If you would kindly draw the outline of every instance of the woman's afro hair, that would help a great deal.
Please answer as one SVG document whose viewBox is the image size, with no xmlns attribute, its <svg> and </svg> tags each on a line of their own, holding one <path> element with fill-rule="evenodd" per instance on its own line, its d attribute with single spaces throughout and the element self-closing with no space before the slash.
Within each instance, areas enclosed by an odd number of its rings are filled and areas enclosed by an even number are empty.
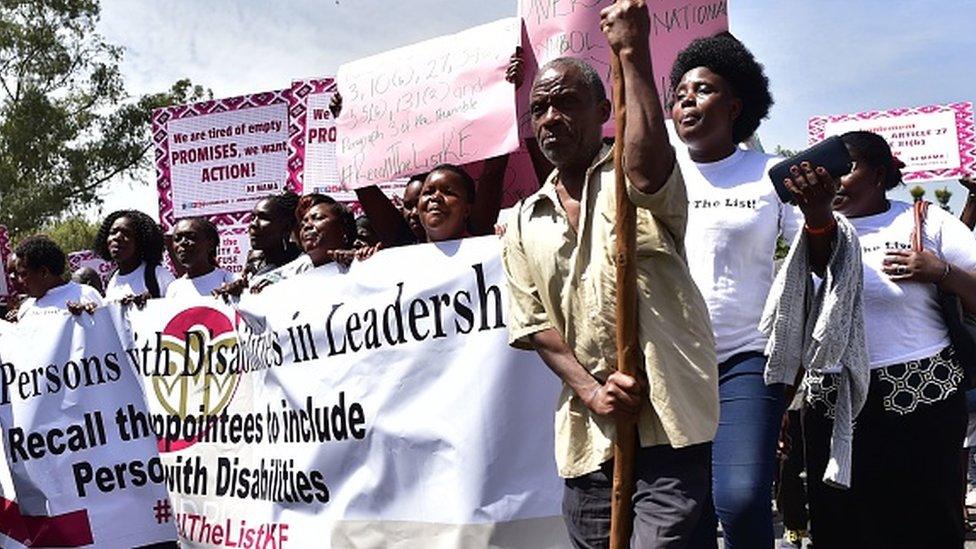
<svg viewBox="0 0 976 549">
<path fill-rule="evenodd" d="M 733 139 L 737 144 L 747 140 L 758 128 L 761 120 L 767 117 L 773 102 L 769 89 L 769 83 L 762 66 L 742 43 L 729 33 L 725 32 L 711 37 L 697 39 L 679 54 L 672 68 L 670 76 L 671 90 L 675 90 L 682 78 L 686 73 L 696 68 L 703 67 L 722 77 L 731 86 L 733 93 L 742 101 L 742 111 L 733 124 Z"/>
</svg>

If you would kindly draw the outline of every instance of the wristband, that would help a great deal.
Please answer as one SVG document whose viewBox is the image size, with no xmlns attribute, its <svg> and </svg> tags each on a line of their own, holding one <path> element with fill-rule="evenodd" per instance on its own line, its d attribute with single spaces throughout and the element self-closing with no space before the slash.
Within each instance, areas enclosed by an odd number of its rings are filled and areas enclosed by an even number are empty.
<svg viewBox="0 0 976 549">
<path fill-rule="evenodd" d="M 832 218 L 830 222 L 826 225 L 822 227 L 816 228 L 812 228 L 808 225 L 804 223 L 804 228 L 807 233 L 811 235 L 818 236 L 826 234 L 832 230 L 837 226 L 836 219 Z"/>
</svg>

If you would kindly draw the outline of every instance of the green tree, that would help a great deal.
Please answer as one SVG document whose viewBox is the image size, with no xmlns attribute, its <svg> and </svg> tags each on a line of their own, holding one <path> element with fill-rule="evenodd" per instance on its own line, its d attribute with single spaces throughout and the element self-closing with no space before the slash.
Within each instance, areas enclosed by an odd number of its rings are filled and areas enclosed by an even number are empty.
<svg viewBox="0 0 976 549">
<path fill-rule="evenodd" d="M 782 147 L 781 145 L 777 145 L 774 150 L 774 154 L 781 157 L 788 158 L 796 155 L 798 151 Z"/>
<path fill-rule="evenodd" d="M 922 186 L 916 185 L 909 190 L 909 192 L 913 198 L 914 202 L 918 202 L 923 200 L 926 191 Z"/>
<path fill-rule="evenodd" d="M 191 101 L 210 94 L 186 80 L 177 81 L 169 91 L 132 98 L 126 94 L 119 68 L 123 48 L 108 43 L 94 30 L 100 14 L 99 0 L 3 0 L 0 4 L 0 178 L 0 221 L 15 234 L 34 230 L 77 209 L 81 205 L 98 204 L 98 187 L 117 177 L 135 176 L 148 162 L 147 154 L 152 144 L 148 129 L 153 108 Z"/>
<path fill-rule="evenodd" d="M 951 210 L 949 206 L 949 202 L 953 193 L 946 187 L 934 190 L 934 194 L 939 205 L 946 211 L 951 213 Z"/>
<path fill-rule="evenodd" d="M 51 221 L 42 226 L 35 231 L 23 231 L 11 239 L 11 249 L 15 248 L 23 239 L 33 234 L 43 233 L 53 239 L 67 253 L 92 249 L 93 243 L 99 227 L 99 223 L 90 221 L 79 215 L 71 215 L 64 218 Z"/>
<path fill-rule="evenodd" d="M 75 215 L 52 223 L 43 228 L 43 232 L 57 242 L 66 253 L 91 249 L 99 227 L 98 223 L 88 221 L 84 217 Z"/>
</svg>

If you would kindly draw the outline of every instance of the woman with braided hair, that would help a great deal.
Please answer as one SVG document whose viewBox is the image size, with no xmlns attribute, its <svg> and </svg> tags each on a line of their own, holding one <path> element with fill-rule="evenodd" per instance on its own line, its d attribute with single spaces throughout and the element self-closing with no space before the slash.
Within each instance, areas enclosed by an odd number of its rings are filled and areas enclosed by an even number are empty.
<svg viewBox="0 0 976 549">
<path fill-rule="evenodd" d="M 135 210 L 119 210 L 108 215 L 102 223 L 96 236 L 93 249 L 103 260 L 115 262 L 119 269 L 111 276 L 105 288 L 105 298 L 109 301 L 115 301 L 141 297 L 157 298 L 163 296 L 174 277 L 162 264 L 164 244 L 163 235 L 157 223 L 145 213 Z"/>
</svg>

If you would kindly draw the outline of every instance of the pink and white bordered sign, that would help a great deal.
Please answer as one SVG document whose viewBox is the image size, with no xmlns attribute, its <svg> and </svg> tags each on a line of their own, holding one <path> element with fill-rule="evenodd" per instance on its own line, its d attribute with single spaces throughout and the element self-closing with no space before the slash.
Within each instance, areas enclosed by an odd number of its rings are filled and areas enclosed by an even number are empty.
<svg viewBox="0 0 976 549">
<path fill-rule="evenodd" d="M 106 285 L 111 275 L 116 269 L 116 265 L 110 261 L 106 261 L 100 257 L 92 250 L 82 250 L 67 254 L 68 269 L 73 272 L 83 267 L 87 267 L 91 268 L 98 274 L 102 281 L 103 287 Z"/>
<path fill-rule="evenodd" d="M 972 101 L 947 104 L 827 116 L 817 116 L 810 119 L 808 127 L 809 140 L 811 144 L 821 141 L 827 137 L 857 130 L 871 131 L 885 137 L 894 153 L 906 166 L 903 171 L 904 181 L 922 181 L 951 179 L 976 174 L 976 132 Z"/>
<path fill-rule="evenodd" d="M 291 187 L 301 192 L 309 193 L 314 192 L 329 194 L 346 190 L 340 185 L 335 155 L 337 136 L 336 122 L 330 110 L 330 103 L 337 90 L 335 79 L 328 77 L 297 80 L 292 82 L 289 100 L 288 174 Z"/>
<path fill-rule="evenodd" d="M 6 266 L 8 258 L 11 252 L 8 232 L 6 226 L 0 225 L 0 298 L 7 297 L 10 293 L 11 284 L 8 279 L 12 274 L 6 272 Z"/>
<path fill-rule="evenodd" d="M 288 97 L 291 90 L 285 89 L 159 109 L 153 112 L 152 120 L 158 190 L 160 199 L 160 222 L 168 231 L 179 218 L 206 216 L 220 226 L 239 223 L 247 216 L 257 201 L 288 186 L 287 158 L 288 118 Z"/>
</svg>

